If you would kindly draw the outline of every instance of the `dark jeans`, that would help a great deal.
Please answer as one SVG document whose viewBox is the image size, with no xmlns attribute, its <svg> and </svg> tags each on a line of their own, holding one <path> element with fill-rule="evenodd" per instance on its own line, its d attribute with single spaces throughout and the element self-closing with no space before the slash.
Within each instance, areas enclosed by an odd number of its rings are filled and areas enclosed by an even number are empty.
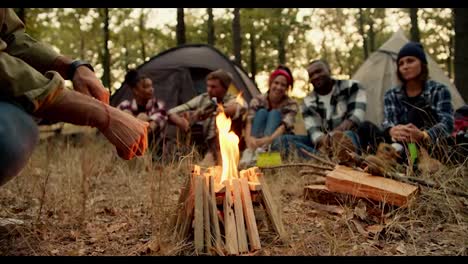
<svg viewBox="0 0 468 264">
<path fill-rule="evenodd" d="M 4 184 L 19 173 L 27 163 L 39 139 L 39 132 L 38 127 L 32 117 L 19 107 L 9 103 L 0 101 L 0 185 Z"/>
<path fill-rule="evenodd" d="M 378 146 L 381 142 L 392 143 L 392 141 L 388 131 L 383 131 L 376 125 L 369 121 L 364 121 L 359 125 L 357 129 L 357 133 L 359 140 L 361 144 L 361 151 L 367 153 L 376 153 Z"/>
<path fill-rule="evenodd" d="M 282 121 L 282 116 L 279 110 L 274 110 L 268 111 L 265 109 L 259 109 L 256 113 L 253 120 L 252 125 L 251 132 L 251 136 L 257 138 L 261 138 L 265 136 L 271 136 L 280 125 Z"/>
</svg>

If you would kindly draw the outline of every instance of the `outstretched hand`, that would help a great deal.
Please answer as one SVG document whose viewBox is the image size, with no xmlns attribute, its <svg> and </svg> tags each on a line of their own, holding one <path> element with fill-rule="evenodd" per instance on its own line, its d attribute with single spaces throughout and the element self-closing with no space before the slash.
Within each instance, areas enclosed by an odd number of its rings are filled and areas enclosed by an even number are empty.
<svg viewBox="0 0 468 264">
<path fill-rule="evenodd" d="M 73 84 L 75 90 L 83 94 L 88 95 L 97 99 L 109 105 L 109 100 L 110 96 L 109 92 L 102 84 L 93 71 L 86 67 L 78 67 L 76 70 L 72 80 Z"/>
<path fill-rule="evenodd" d="M 108 122 L 108 127 L 100 129 L 103 134 L 116 148 L 118 155 L 125 160 L 129 160 L 136 156 L 142 156 L 145 152 L 148 146 L 147 131 L 149 123 L 138 119 L 129 114 L 109 106 L 105 106 L 109 109 L 108 115 L 109 117 Z"/>
</svg>

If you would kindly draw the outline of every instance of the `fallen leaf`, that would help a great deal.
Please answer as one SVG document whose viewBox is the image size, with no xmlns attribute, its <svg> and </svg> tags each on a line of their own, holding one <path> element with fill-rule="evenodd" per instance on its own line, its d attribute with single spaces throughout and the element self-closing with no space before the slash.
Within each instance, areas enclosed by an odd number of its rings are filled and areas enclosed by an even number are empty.
<svg viewBox="0 0 468 264">
<path fill-rule="evenodd" d="M 51 254 L 56 255 L 58 255 L 59 251 L 60 250 L 55 249 L 53 250 L 51 250 Z"/>
<path fill-rule="evenodd" d="M 369 234 L 363 227 L 359 222 L 353 219 L 353 220 L 350 221 L 355 225 L 355 226 L 358 232 L 365 237 L 368 237 Z"/>
<path fill-rule="evenodd" d="M 384 228 L 384 226 L 382 225 L 371 225 L 367 227 L 366 230 L 371 233 L 374 234 L 381 233 Z"/>
<path fill-rule="evenodd" d="M 113 233 L 121 229 L 126 226 L 127 226 L 127 223 L 116 223 L 118 224 L 114 224 L 107 228 L 107 232 L 109 233 Z"/>
<path fill-rule="evenodd" d="M 401 253 L 404 254 L 408 253 L 407 252 L 405 248 L 405 245 L 402 243 L 401 243 L 397 246 L 396 250 Z"/>
</svg>

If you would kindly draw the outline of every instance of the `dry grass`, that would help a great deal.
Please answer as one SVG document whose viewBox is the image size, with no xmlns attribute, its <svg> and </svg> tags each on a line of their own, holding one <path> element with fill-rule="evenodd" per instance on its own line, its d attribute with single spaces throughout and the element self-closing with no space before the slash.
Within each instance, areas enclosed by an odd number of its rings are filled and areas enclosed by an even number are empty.
<svg viewBox="0 0 468 264">
<path fill-rule="evenodd" d="M 30 162 L 21 174 L 0 189 L 0 217 L 21 219 L 26 223 L 7 233 L 0 233 L 0 255 L 194 255 L 191 241 L 173 241 L 169 223 L 175 211 L 180 188 L 193 163 L 200 159 L 194 153 L 163 166 L 153 163 L 149 154 L 133 161 L 124 161 L 116 157 L 111 145 L 99 137 L 85 137 L 71 140 L 51 139 L 42 142 L 37 148 Z M 468 255 L 468 200 L 447 194 L 444 188 L 437 190 L 425 188 L 415 201 L 407 208 L 397 208 L 350 199 L 341 205 L 346 212 L 341 215 L 334 215 L 317 210 L 302 198 L 303 188 L 308 179 L 299 175 L 300 167 L 264 171 L 272 192 L 282 210 L 282 217 L 291 242 L 287 245 L 278 241 L 274 233 L 265 227 L 259 229 L 263 248 L 255 255 Z M 446 187 L 468 191 L 466 163 L 461 166 L 448 168 L 433 175 L 421 175 Z M 379 224 L 383 229 L 380 233 L 365 237 L 357 226 L 364 228 Z M 366 208 L 364 217 L 358 217 L 357 211 L 362 205 Z"/>
</svg>

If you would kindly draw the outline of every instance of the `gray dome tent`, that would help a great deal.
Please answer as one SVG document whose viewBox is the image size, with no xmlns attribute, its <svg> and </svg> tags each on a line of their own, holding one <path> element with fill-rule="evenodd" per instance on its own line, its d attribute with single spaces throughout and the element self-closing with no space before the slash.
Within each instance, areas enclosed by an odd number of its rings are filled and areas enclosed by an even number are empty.
<svg viewBox="0 0 468 264">
<path fill-rule="evenodd" d="M 150 77 L 154 84 L 154 92 L 156 97 L 164 101 L 168 109 L 183 103 L 189 100 L 197 95 L 206 91 L 205 82 L 205 78 L 208 73 L 218 69 L 222 69 L 232 74 L 233 80 L 233 84 L 230 88 L 229 92 L 236 94 L 241 92 L 244 99 L 248 102 L 256 95 L 260 93 L 259 89 L 243 70 L 218 50 L 210 45 L 200 44 L 188 44 L 169 49 L 158 54 L 137 68 L 138 71 Z M 123 84 L 111 97 L 111 105 L 116 106 L 124 100 L 132 97 L 131 91 L 127 85 Z"/>
</svg>

